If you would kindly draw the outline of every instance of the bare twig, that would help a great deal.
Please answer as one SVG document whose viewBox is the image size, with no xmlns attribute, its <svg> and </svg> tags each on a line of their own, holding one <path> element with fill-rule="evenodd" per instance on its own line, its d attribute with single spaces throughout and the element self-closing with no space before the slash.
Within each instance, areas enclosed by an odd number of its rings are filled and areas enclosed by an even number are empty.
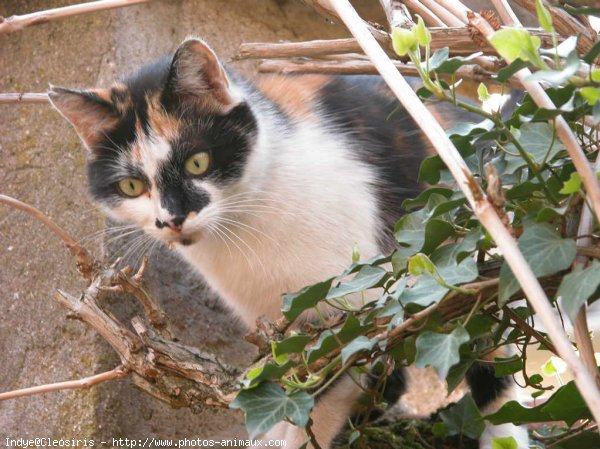
<svg viewBox="0 0 600 449">
<path fill-rule="evenodd" d="M 518 22 L 518 19 L 510 7 L 508 7 L 507 0 L 492 0 L 492 2 L 496 8 L 500 16 L 505 24 L 509 24 Z"/>
<path fill-rule="evenodd" d="M 286 58 L 291 57 L 321 57 L 326 55 L 346 53 L 361 53 L 362 49 L 354 38 L 347 39 L 319 40 L 300 42 L 266 43 L 242 43 L 234 59 Z M 450 55 L 471 55 L 479 51 L 485 54 L 495 55 L 496 53 L 492 46 L 486 43 L 482 47 L 474 42 L 470 32 L 467 27 L 431 28 L 430 31 L 432 35 L 431 50 L 435 51 L 442 48 L 449 47 Z M 552 46 L 552 36 L 548 33 L 535 29 L 527 29 L 531 34 L 540 38 L 544 47 Z M 389 41 L 387 45 L 391 45 L 390 35 L 386 35 Z"/>
<path fill-rule="evenodd" d="M 120 366 L 113 370 L 81 379 L 61 382 L 43 385 L 21 389 L 3 393 L 0 393 L 0 401 L 50 392 L 72 389 L 87 389 L 95 385 L 109 380 L 123 378 L 128 376 L 128 372 L 124 367 Z"/>
<path fill-rule="evenodd" d="M 86 3 L 78 4 L 41 11 L 23 15 L 14 15 L 6 18 L 0 17 L 0 34 L 18 31 L 30 26 L 37 25 L 60 19 L 82 14 L 129 6 L 148 2 L 152 0 L 101 0 Z"/>
<path fill-rule="evenodd" d="M 398 0 L 379 0 L 380 3 L 386 15 L 390 32 L 394 27 L 405 28 L 410 28 L 415 24 L 406 6 Z"/>
<path fill-rule="evenodd" d="M 265 60 L 259 65 L 258 70 L 263 73 L 300 74 L 342 74 L 346 75 L 369 74 L 379 74 L 373 63 L 367 60 L 336 60 L 331 57 L 326 60 L 307 60 L 303 59 L 281 60 Z M 467 65 L 459 68 L 455 73 L 457 79 L 463 78 L 469 81 L 491 83 L 496 84 L 499 82 L 493 78 L 491 73 L 485 70 L 478 65 Z M 418 71 L 412 63 L 404 64 L 398 61 L 394 61 L 395 66 L 399 72 L 406 76 L 418 77 Z M 518 89 L 524 88 L 516 81 L 511 81 L 506 83 L 513 88 Z M 441 75 L 442 79 L 451 79 L 450 75 Z"/>
<path fill-rule="evenodd" d="M 424 5 L 418 0 L 403 0 L 403 3 L 407 5 L 409 9 L 413 11 L 416 14 L 420 15 L 428 26 L 442 27 L 447 26 L 439 17 L 428 8 Z"/>
<path fill-rule="evenodd" d="M 71 252 L 76 258 L 78 269 L 86 279 L 90 280 L 97 264 L 95 260 L 87 250 L 73 239 L 64 229 L 59 226 L 46 215 L 34 207 L 8 196 L 0 194 L 0 202 L 23 211 L 34 217 L 45 225 L 53 232 L 64 242 Z"/>
<path fill-rule="evenodd" d="M 0 104 L 26 103 L 33 103 L 37 104 L 42 103 L 48 103 L 48 97 L 46 93 L 0 93 Z"/>
<path fill-rule="evenodd" d="M 437 0 L 420 0 L 423 5 L 424 5 L 443 21 L 446 25 L 454 27 L 460 27 L 464 25 L 459 18 L 455 16 L 452 12 L 441 6 Z"/>
<path fill-rule="evenodd" d="M 600 386 L 600 380 L 598 373 L 593 346 L 590 335 L 587 318 L 587 304 L 583 304 L 573 324 L 575 339 L 583 362 L 590 372 L 590 374 L 595 376 Z M 591 235 L 594 228 L 594 218 L 592 212 L 586 203 L 584 203 L 582 209 L 577 235 L 585 236 L 578 240 L 579 245 L 591 246 L 592 240 Z M 588 261 L 588 257 L 579 253 L 573 265 L 584 267 Z M 600 152 L 595 163 L 595 170 L 600 169 Z"/>
<path fill-rule="evenodd" d="M 505 228 L 460 155 L 439 124 L 421 102 L 364 26 L 359 16 L 347 0 L 329 0 L 329 4 L 333 7 L 376 66 L 384 79 L 409 113 L 418 123 L 427 124 L 422 129 L 456 180 L 478 218 L 494 239 L 534 309 L 550 335 L 557 350 L 572 372 L 579 390 L 585 392 L 584 398 L 596 420 L 600 422 L 600 392 L 594 380 L 577 356 L 560 323 L 553 313 L 550 303 L 538 281 L 519 249 L 516 241 Z"/>
</svg>

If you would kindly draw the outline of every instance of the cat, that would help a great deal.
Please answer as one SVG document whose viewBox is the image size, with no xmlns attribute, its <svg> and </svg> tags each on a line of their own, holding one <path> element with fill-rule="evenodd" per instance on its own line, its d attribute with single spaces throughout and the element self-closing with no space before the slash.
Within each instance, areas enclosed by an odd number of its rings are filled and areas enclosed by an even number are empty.
<svg viewBox="0 0 600 449">
<path fill-rule="evenodd" d="M 417 175 L 420 162 L 432 150 L 412 118 L 401 110 L 380 79 L 372 76 L 339 77 L 318 75 L 263 78 L 254 85 L 223 66 L 212 49 L 201 39 L 188 38 L 169 56 L 142 67 L 136 74 L 106 89 L 75 90 L 50 86 L 49 101 L 74 127 L 88 151 L 88 177 L 91 196 L 113 220 L 137 225 L 155 239 L 171 243 L 250 329 L 262 314 L 273 321 L 281 316 L 282 295 L 340 273 L 347 266 L 356 243 L 364 260 L 394 249 L 393 224 L 401 216 L 401 201 L 419 194 Z M 319 398 L 312 413 L 314 435 L 322 448 L 330 447 L 335 436 L 345 424 L 361 391 L 351 379 L 343 378 Z M 490 411 L 514 395 L 513 382 L 498 378 L 486 365 L 476 365 L 466 377 L 481 410 Z M 307 438 L 304 430 L 282 422 L 266 434 L 263 438 L 285 440 L 287 449 L 298 448 Z M 526 430 L 510 425 L 488 426 L 481 439 L 481 448 L 491 448 L 491 437 L 513 435 L 522 449 L 528 447 Z"/>
</svg>

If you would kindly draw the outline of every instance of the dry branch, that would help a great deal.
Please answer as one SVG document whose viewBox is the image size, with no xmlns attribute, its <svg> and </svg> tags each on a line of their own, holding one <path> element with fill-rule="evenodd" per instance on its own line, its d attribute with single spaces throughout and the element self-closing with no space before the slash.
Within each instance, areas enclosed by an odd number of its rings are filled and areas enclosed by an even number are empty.
<svg viewBox="0 0 600 449">
<path fill-rule="evenodd" d="M 234 59 L 257 59 L 299 57 L 320 57 L 327 55 L 345 53 L 361 53 L 362 49 L 354 38 L 348 39 L 320 40 L 301 42 L 263 43 L 242 43 Z M 485 54 L 497 55 L 492 46 L 486 43 L 481 46 L 473 41 L 471 33 L 466 26 L 446 28 L 430 28 L 432 36 L 431 50 L 435 51 L 445 47 L 449 47 L 451 55 L 459 55 L 466 56 L 480 51 Z M 544 47 L 552 47 L 552 36 L 548 33 L 535 29 L 527 29 L 531 34 L 540 38 Z M 388 43 L 385 45 L 391 45 L 391 38 L 387 35 Z"/>
<path fill-rule="evenodd" d="M 0 93 L 0 104 L 26 103 L 32 103 L 36 104 L 48 102 L 48 95 L 45 93 Z"/>
<path fill-rule="evenodd" d="M 428 8 L 424 5 L 418 0 L 402 0 L 413 13 L 420 15 L 428 26 L 439 27 L 443 27 L 447 25 L 434 13 Z"/>
<path fill-rule="evenodd" d="M 337 74 L 348 75 L 377 74 L 379 73 L 373 63 L 367 60 L 316 60 L 292 59 L 290 60 L 266 60 L 260 63 L 258 70 L 263 73 L 300 74 Z M 502 84 L 492 77 L 492 73 L 485 70 L 478 65 L 467 65 L 459 68 L 455 73 L 457 79 L 463 78 L 470 81 Z M 394 65 L 399 72 L 406 76 L 417 77 L 419 76 L 414 64 L 410 63 L 405 64 L 398 61 L 394 61 Z M 505 83 L 513 88 L 522 90 L 523 86 L 516 79 Z M 439 78 L 451 80 L 451 75 L 443 75 Z"/>
<path fill-rule="evenodd" d="M 510 234 L 487 199 L 460 155 L 439 124 L 421 102 L 365 27 L 351 4 L 346 0 L 330 0 L 329 2 L 374 63 L 387 83 L 405 108 L 418 123 L 427 124 L 421 128 L 432 143 L 438 154 L 445 163 L 468 200 L 479 220 L 490 233 L 552 339 L 554 345 L 571 370 L 579 390 L 586 393 L 584 397 L 596 421 L 600 421 L 600 392 L 594 378 L 590 374 L 577 356 L 560 323 L 553 313 L 552 308 L 544 291 L 519 249 L 516 241 Z M 455 5 L 454 13 L 460 13 L 459 8 Z M 440 1 L 439 4 L 453 3 Z"/>
<path fill-rule="evenodd" d="M 82 14 L 135 5 L 142 3 L 146 3 L 152 0 L 101 0 L 91 2 L 62 7 L 21 15 L 15 15 L 5 18 L 0 16 L 0 34 L 18 31 L 30 26 L 42 24 L 52 21 Z"/>
<path fill-rule="evenodd" d="M 115 379 L 124 378 L 128 376 L 128 372 L 121 366 L 120 366 L 112 370 L 99 374 L 76 380 L 60 382 L 10 391 L 5 393 L 0 393 L 0 401 L 50 392 L 72 389 L 88 389 L 93 386 L 102 382 Z"/>
</svg>

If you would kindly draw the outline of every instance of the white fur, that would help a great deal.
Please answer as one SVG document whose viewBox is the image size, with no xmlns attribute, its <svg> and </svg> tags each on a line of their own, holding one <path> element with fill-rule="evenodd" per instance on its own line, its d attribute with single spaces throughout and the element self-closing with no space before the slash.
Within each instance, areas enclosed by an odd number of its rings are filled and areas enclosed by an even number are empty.
<svg viewBox="0 0 600 449">
<path fill-rule="evenodd" d="M 519 449 L 529 449 L 529 438 L 526 426 L 518 426 L 510 424 L 493 425 L 486 421 L 486 426 L 484 431 L 479 440 L 479 445 L 480 449 L 492 449 L 492 439 L 502 437 L 513 437 L 517 443 Z M 511 400 L 517 400 L 517 393 L 516 386 L 513 385 L 505 390 L 501 395 L 481 410 L 483 416 L 496 412 L 502 405 Z"/>
</svg>

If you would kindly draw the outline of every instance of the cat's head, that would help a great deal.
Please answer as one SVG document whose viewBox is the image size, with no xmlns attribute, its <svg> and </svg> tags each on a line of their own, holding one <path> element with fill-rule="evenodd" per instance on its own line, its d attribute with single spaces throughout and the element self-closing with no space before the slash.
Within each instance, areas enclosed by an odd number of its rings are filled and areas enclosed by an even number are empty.
<svg viewBox="0 0 600 449">
<path fill-rule="evenodd" d="M 51 86 L 49 97 L 55 108 L 73 125 L 88 151 L 88 169 L 89 187 L 93 197 L 111 217 L 125 223 L 137 225 L 159 239 L 187 244 L 200 237 L 211 216 L 219 213 L 219 205 L 235 190 L 257 137 L 257 122 L 248 104 L 233 86 L 215 54 L 206 43 L 199 39 L 189 38 L 183 42 L 172 57 L 166 57 L 142 68 L 139 72 L 120 83 L 106 89 L 74 90 Z"/>
</svg>

